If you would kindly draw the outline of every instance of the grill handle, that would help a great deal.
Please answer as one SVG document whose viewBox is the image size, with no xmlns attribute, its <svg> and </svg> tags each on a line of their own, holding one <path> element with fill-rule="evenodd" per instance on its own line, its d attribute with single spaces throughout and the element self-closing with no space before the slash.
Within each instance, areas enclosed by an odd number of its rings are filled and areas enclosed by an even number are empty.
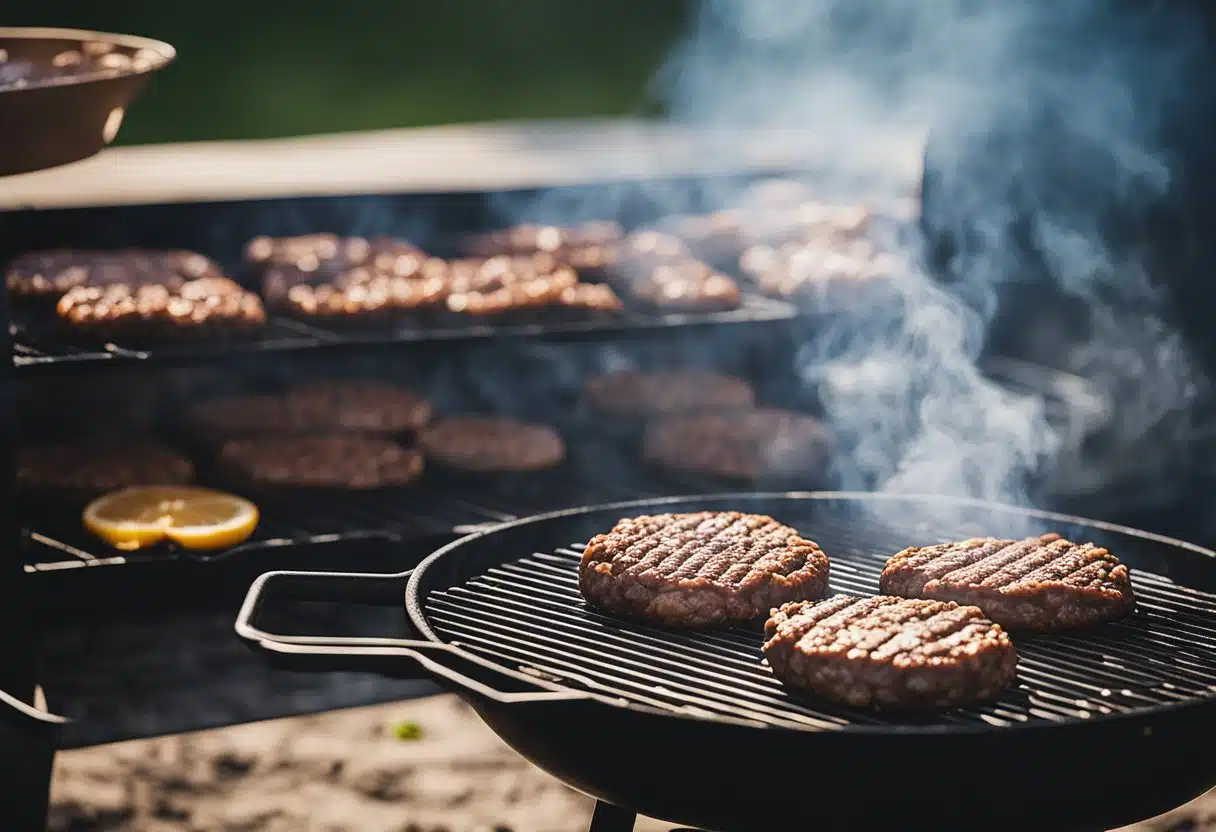
<svg viewBox="0 0 1216 832">
<path fill-rule="evenodd" d="M 453 646 L 420 639 L 303 636 L 274 633 L 260 627 L 257 622 L 272 583 L 277 596 L 289 600 L 404 607 L 403 591 L 410 573 L 387 574 L 310 572 L 281 570 L 264 573 L 253 582 L 238 613 L 235 631 L 251 648 L 267 656 L 273 664 L 288 670 L 310 672 L 371 672 L 394 678 L 430 677 L 467 693 L 502 704 L 527 704 L 592 698 L 587 694 L 553 687 L 527 674 L 507 670 Z"/>
<path fill-rule="evenodd" d="M 60 727 L 71 721 L 65 717 L 54 714 L 28 704 L 19 698 L 0 690 L 0 729 L 12 729 L 18 736 L 33 740 L 44 741 L 57 740 Z M 4 731 L 0 730 L 0 736 L 4 736 Z"/>
</svg>

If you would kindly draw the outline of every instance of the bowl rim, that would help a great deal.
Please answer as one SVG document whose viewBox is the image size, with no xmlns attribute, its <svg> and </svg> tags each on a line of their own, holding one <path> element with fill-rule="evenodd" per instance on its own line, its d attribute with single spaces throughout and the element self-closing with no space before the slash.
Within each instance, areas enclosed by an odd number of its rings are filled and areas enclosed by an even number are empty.
<svg viewBox="0 0 1216 832">
<path fill-rule="evenodd" d="M 109 75 L 86 74 L 65 76 L 44 80 L 37 83 L 8 90 L 0 90 L 0 94 L 32 91 L 54 87 L 73 86 L 112 80 L 116 78 L 147 75 L 161 70 L 176 58 L 176 49 L 169 43 L 141 36 L 87 30 L 49 27 L 0 27 L 0 40 L 38 40 L 99 41 L 130 49 L 152 51 L 160 58 L 145 68 Z"/>
</svg>

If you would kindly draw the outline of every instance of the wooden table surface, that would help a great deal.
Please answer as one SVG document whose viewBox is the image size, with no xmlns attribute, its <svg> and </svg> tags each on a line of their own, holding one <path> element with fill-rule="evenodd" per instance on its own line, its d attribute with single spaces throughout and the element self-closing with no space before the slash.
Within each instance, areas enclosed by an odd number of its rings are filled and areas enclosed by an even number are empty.
<svg viewBox="0 0 1216 832">
<path fill-rule="evenodd" d="M 674 175 L 802 168 L 822 170 L 827 175 L 856 170 L 883 187 L 911 194 L 919 185 L 925 133 L 919 130 L 891 131 L 880 136 L 831 131 L 694 131 L 650 121 L 578 121 L 475 124 L 252 141 L 169 144 L 111 148 L 88 160 L 55 169 L 0 179 L 0 209 L 200 201 L 281 196 L 474 190 L 584 183 Z"/>
</svg>

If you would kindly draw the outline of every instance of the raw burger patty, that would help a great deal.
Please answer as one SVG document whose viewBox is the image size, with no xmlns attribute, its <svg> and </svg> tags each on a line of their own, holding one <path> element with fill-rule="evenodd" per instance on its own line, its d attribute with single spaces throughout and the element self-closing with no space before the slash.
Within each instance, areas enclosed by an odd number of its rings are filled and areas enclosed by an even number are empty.
<svg viewBox="0 0 1216 832">
<path fill-rule="evenodd" d="M 1084 627 L 1129 614 L 1136 603 L 1127 567 L 1105 549 L 1091 543 L 1075 544 L 1054 534 L 1020 540 L 981 538 L 904 550 L 888 560 L 880 578 L 880 591 L 909 598 L 925 598 L 977 605 L 990 618 L 1008 628 L 1047 631 Z"/>
<path fill-rule="evenodd" d="M 801 537 L 797 531 L 767 516 L 726 511 L 655 515 L 621 519 L 609 533 L 598 535 L 588 543 L 579 567 L 579 588 L 589 603 L 614 613 L 677 627 L 696 627 L 745 622 L 764 617 L 772 608 L 789 601 L 821 597 L 827 588 L 830 561 L 815 543 Z"/>
<path fill-rule="evenodd" d="M 135 441 L 123 442 L 107 440 L 94 443 L 82 442 L 26 447 L 18 452 L 17 487 L 22 491 L 70 492 L 83 494 L 104 492 L 139 485 L 179 485 L 188 483 L 194 478 L 194 468 L 190 461 L 173 450 L 151 441 Z"/>
<path fill-rule="evenodd" d="M 677 372 L 647 374 L 628 372 L 611 373 L 590 378 L 585 385 L 585 400 L 594 410 L 615 415 L 643 415 L 655 413 L 680 413 L 705 410 L 736 410 L 749 409 L 754 406 L 754 394 L 749 384 L 742 379 L 708 373 L 691 371 Z"/>
<path fill-rule="evenodd" d="M 430 426 L 419 435 L 419 444 L 427 458 L 448 468 L 480 472 L 517 472 L 547 469 L 559 465 L 565 457 L 565 447 L 560 435 L 551 426 L 518 422 L 510 420 L 475 417 L 453 417 Z"/>
<path fill-rule="evenodd" d="M 329 436 L 325 437 L 291 437 L 230 440 L 221 447 L 219 461 L 224 469 L 241 479 L 263 486 L 361 489 L 404 486 L 411 483 L 421 475 L 424 466 L 421 454 L 390 441 L 368 437 Z"/>
<path fill-rule="evenodd" d="M 861 597 L 838 595 L 819 602 L 793 602 L 776 609 L 766 624 L 763 652 L 775 676 L 787 687 L 850 706 L 888 710 L 945 709 L 992 699 L 1014 680 L 1018 657 L 1007 633 L 975 607 L 940 601 L 903 599 L 887 596 Z"/>
</svg>

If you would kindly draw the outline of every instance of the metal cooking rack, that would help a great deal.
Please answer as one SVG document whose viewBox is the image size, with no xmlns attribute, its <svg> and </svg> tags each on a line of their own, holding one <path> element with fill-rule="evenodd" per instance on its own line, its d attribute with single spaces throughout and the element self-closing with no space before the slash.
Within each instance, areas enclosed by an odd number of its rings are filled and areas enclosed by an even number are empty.
<svg viewBox="0 0 1216 832">
<path fill-rule="evenodd" d="M 24 571 L 46 573 L 83 567 L 184 560 L 223 560 L 229 556 L 296 543 L 376 536 L 400 540 L 439 537 L 556 508 L 673 493 L 686 487 L 640 475 L 608 483 L 569 471 L 507 485 L 493 481 L 448 482 L 429 473 L 411 488 L 358 492 L 303 492 L 256 495 L 263 519 L 254 537 L 237 548 L 211 556 L 193 555 L 165 546 L 138 553 L 116 553 L 82 530 L 78 506 L 30 507 L 13 496 L 15 447 L 5 448 L 7 470 L 0 473 L 10 491 L 1 518 L 20 540 Z M 220 365 L 293 355 L 303 359 L 349 350 L 369 354 L 441 343 L 455 350 L 504 341 L 559 343 L 671 339 L 690 332 L 726 326 L 771 325 L 798 319 L 804 314 L 792 304 L 753 293 L 744 281 L 742 305 L 731 311 L 663 313 L 628 305 L 620 314 L 596 318 L 514 321 L 495 324 L 373 325 L 341 329 L 271 314 L 262 331 L 251 337 L 152 346 L 118 343 L 94 344 L 72 342 L 46 310 L 10 310 L 7 296 L 0 297 L 0 318 L 10 322 L 1 332 L 12 353 L 10 381 L 47 374 Z M 458 255 L 456 241 L 465 234 L 494 226 L 494 193 L 288 199 L 222 203 L 17 212 L 0 229 L 0 260 L 28 248 L 73 247 L 189 248 L 209 254 L 237 278 L 248 277 L 238 265 L 244 240 L 258 233 L 281 234 L 351 230 L 354 221 L 360 233 L 412 236 L 410 218 L 426 214 L 435 225 L 420 239 L 439 256 Z M 14 386 L 10 382 L 3 414 L 10 436 L 17 435 Z M 370 214 L 380 218 L 383 227 L 366 227 L 362 220 Z M 642 225 L 653 219 L 642 214 L 625 224 Z"/>
<path fill-rule="evenodd" d="M 185 559 L 216 561 L 273 547 L 308 543 L 375 538 L 405 540 L 449 537 L 491 525 L 552 510 L 606 502 L 662 496 L 679 490 L 679 480 L 616 477 L 600 483 L 573 470 L 546 475 L 490 476 L 479 483 L 473 476 L 459 482 L 431 473 L 411 487 L 354 491 L 324 489 L 262 494 L 255 498 L 262 516 L 258 528 L 250 541 L 215 554 L 194 554 L 166 545 L 127 554 L 106 549 L 80 525 L 79 508 L 67 506 L 41 506 L 25 525 L 24 570 L 28 573 Z"/>
<path fill-rule="evenodd" d="M 462 584 L 427 595 L 425 613 L 443 639 L 499 664 L 595 691 L 675 713 L 748 720 L 756 724 L 822 730 L 888 722 L 870 712 L 792 697 L 760 661 L 762 632 L 744 627 L 712 632 L 681 632 L 635 623 L 624 629 L 615 618 L 587 609 L 578 588 L 577 567 L 585 542 L 547 552 L 540 552 L 505 562 Z M 995 702 L 929 716 L 930 722 L 1001 727 L 1112 715 L 1211 695 L 1216 670 L 1216 595 L 1179 586 L 1158 575 L 1133 569 L 1142 614 L 1081 635 L 1016 637 L 1019 658 L 1019 686 Z M 833 554 L 831 585 L 834 592 L 874 595 L 886 557 L 904 547 L 907 538 L 870 523 L 819 517 L 814 524 L 814 538 Z M 965 533 L 955 528 L 937 539 L 957 538 Z"/>
<path fill-rule="evenodd" d="M 322 231 L 408 237 L 440 257 L 460 256 L 466 235 L 502 225 L 499 203 L 503 199 L 518 204 L 558 205 L 545 197 L 566 194 L 590 204 L 603 201 L 606 193 L 625 227 L 645 226 L 661 218 L 647 193 L 656 184 L 666 188 L 665 208 L 683 213 L 707 209 L 707 195 L 734 182 L 737 187 L 768 175 L 804 176 L 805 172 L 771 171 L 704 177 L 658 177 L 649 181 L 502 191 L 235 200 L 230 202 L 118 206 L 11 212 L 0 225 L 0 262 L 32 249 L 63 247 L 96 248 L 178 248 L 205 252 L 243 284 L 253 277 L 242 263 L 243 244 L 255 234 L 290 235 Z M 790 320 L 802 315 L 794 304 L 762 296 L 740 279 L 744 296 L 739 309 L 717 312 L 665 313 L 633 305 L 627 297 L 622 313 L 598 318 L 491 324 L 472 322 L 467 326 L 361 326 L 357 332 L 271 314 L 261 334 L 249 339 L 151 347 L 117 343 L 93 346 L 65 341 L 51 314 L 11 315 L 4 297 L 4 315 L 15 367 L 28 372 L 71 370 L 82 363 L 93 367 L 214 362 L 258 354 L 435 343 L 470 344 L 499 339 L 542 341 L 619 340 L 662 337 L 697 328 Z M 534 221 L 563 223 L 573 218 L 550 212 Z"/>
<path fill-rule="evenodd" d="M 116 343 L 92 346 L 73 343 L 55 332 L 45 321 L 20 322 L 10 325 L 14 366 L 32 371 L 47 371 L 82 365 L 179 364 L 226 360 L 252 354 L 264 354 L 441 343 L 466 345 L 493 340 L 565 341 L 643 338 L 713 326 L 787 321 L 798 317 L 800 313 L 791 303 L 746 293 L 739 308 L 727 311 L 707 312 L 649 313 L 634 308 L 605 319 L 508 324 L 471 323 L 467 326 L 372 326 L 358 332 L 340 331 L 271 314 L 258 337 L 191 344 L 166 344 L 153 347 Z"/>
</svg>

